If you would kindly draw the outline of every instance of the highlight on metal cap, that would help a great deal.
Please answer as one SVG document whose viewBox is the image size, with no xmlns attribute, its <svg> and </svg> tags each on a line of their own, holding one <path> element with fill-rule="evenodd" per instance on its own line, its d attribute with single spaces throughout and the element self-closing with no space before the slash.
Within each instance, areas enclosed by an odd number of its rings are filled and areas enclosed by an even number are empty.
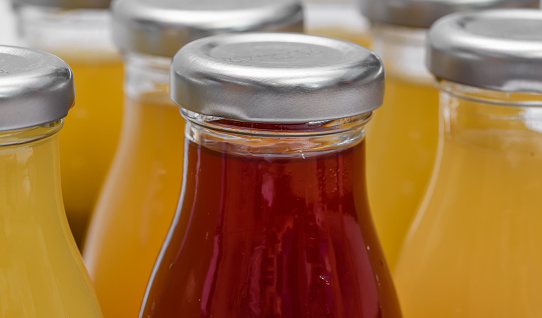
<svg viewBox="0 0 542 318">
<path fill-rule="evenodd" d="M 28 5 L 46 7 L 52 7 L 66 9 L 108 9 L 111 3 L 111 0 L 12 0 L 15 6 L 24 5 Z"/>
<path fill-rule="evenodd" d="M 257 31 L 278 31 L 303 32 L 303 23 L 302 6 L 298 0 L 119 0 L 112 3 L 113 19 L 113 31 L 115 43 L 122 51 L 129 51 L 158 56 L 171 57 L 184 45 L 194 40 L 213 35 L 227 33 Z"/>
<path fill-rule="evenodd" d="M 418 28 L 428 28 L 437 20 L 446 15 L 467 10 L 498 8 L 539 8 L 539 0 L 359 0 L 363 14 L 372 21 L 381 23 Z"/>
<path fill-rule="evenodd" d="M 33 49 L 8 46 L 0 46 L 0 131 L 26 128 L 52 122 L 64 118 L 74 103 L 74 86 L 72 72 L 68 65 L 61 59 L 49 53 Z"/>
<path fill-rule="evenodd" d="M 512 92 L 542 92 L 542 11 L 531 9 L 496 9 L 480 11 L 470 11 L 454 14 L 437 21 L 429 31 L 428 38 L 428 55 L 427 64 L 429 69 L 436 77 L 466 85 L 489 89 Z"/>
<path fill-rule="evenodd" d="M 325 37 L 294 33 L 245 33 L 214 36 L 192 42 L 184 46 L 174 57 L 171 69 L 171 97 L 181 107 L 200 114 L 253 122 L 294 123 L 344 118 L 369 112 L 382 105 L 384 89 L 384 70 L 381 60 L 370 50 L 362 46 L 348 41 Z"/>
</svg>

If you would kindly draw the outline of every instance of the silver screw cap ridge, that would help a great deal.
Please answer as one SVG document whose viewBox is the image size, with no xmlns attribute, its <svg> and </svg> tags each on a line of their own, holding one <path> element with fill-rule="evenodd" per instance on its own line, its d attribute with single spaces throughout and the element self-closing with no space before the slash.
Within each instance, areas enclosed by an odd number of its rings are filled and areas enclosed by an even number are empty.
<svg viewBox="0 0 542 318">
<path fill-rule="evenodd" d="M 339 39 L 294 33 L 245 33 L 213 36 L 187 44 L 174 57 L 171 68 L 171 97 L 181 107 L 200 114 L 250 122 L 296 123 L 344 118 L 369 112 L 382 105 L 384 88 L 384 70 L 381 60 L 371 51 L 363 46 Z"/>
<path fill-rule="evenodd" d="M 381 23 L 397 25 L 401 26 L 427 29 L 437 20 L 446 15 L 467 10 L 498 8 L 539 8 L 539 0 L 359 0 L 363 14 L 372 21 Z"/>
<path fill-rule="evenodd" d="M 112 3 L 113 17 L 113 31 L 115 44 L 122 50 L 158 56 L 171 57 L 184 45 L 194 40 L 213 35 L 227 33 L 257 31 L 280 31 L 303 32 L 303 22 L 302 7 L 298 0 L 119 0 Z"/>
<path fill-rule="evenodd" d="M 459 83 L 482 88 L 512 92 L 535 92 L 542 93 L 542 11 L 526 9 L 495 9 L 497 10 L 471 11 L 453 14 L 440 20 L 429 30 L 428 39 L 428 55 L 427 64 L 429 69 L 436 77 Z"/>
<path fill-rule="evenodd" d="M 14 5 L 18 6 L 21 5 L 28 5 L 44 7 L 53 7 L 65 9 L 108 9 L 112 0 L 12 0 Z"/>
<path fill-rule="evenodd" d="M 68 65 L 61 59 L 49 53 L 32 49 L 7 46 L 0 46 L 0 131 L 19 129 L 40 125 L 64 118 L 74 102 L 74 88 L 72 72 Z"/>
</svg>

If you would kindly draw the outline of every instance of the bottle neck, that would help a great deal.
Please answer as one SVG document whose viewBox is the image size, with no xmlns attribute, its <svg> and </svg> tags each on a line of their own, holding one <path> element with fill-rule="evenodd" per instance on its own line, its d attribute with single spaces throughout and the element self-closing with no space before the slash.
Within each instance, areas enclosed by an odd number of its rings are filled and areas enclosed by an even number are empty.
<svg viewBox="0 0 542 318">
<path fill-rule="evenodd" d="M 441 80 L 438 84 L 440 90 L 441 144 L 445 146 L 449 142 L 458 143 L 474 151 L 481 150 L 513 155 L 542 154 L 542 94 L 520 93 L 514 93 L 491 90 L 481 89 Z"/>
<path fill-rule="evenodd" d="M 21 44 L 50 52 L 68 60 L 68 62 L 85 62 L 110 60 L 114 63 L 118 61 L 118 53 L 112 41 L 111 28 L 111 18 L 109 10 L 101 9 L 81 9 L 67 10 L 59 8 L 23 5 L 17 7 L 18 27 L 19 36 L 22 42 Z"/>
<path fill-rule="evenodd" d="M 414 28 L 403 27 L 377 23 L 374 23 L 371 28 L 372 38 L 372 49 L 381 57 L 386 68 L 386 75 L 390 78 L 411 82 L 416 82 L 421 84 L 432 85 L 433 78 L 426 68 L 425 64 L 426 36 L 427 30 Z"/>
<path fill-rule="evenodd" d="M 25 220 L 35 222 L 41 221 L 45 222 L 47 218 L 58 218 L 63 217 L 63 208 L 60 185 L 58 142 L 57 133 L 62 126 L 62 120 L 48 124 L 19 130 L 0 132 L 0 185 L 0 207 L 2 218 L 5 220 L 21 222 Z M 11 220 L 9 215 L 17 217 Z"/>
</svg>

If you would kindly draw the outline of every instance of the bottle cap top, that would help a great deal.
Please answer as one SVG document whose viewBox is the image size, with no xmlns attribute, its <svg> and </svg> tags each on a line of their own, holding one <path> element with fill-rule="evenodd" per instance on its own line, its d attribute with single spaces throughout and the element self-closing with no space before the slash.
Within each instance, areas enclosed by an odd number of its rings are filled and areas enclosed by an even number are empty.
<svg viewBox="0 0 542 318">
<path fill-rule="evenodd" d="M 43 124 L 64 118 L 67 114 L 69 109 L 74 104 L 74 88 L 72 72 L 68 65 L 61 59 L 49 53 L 33 49 L 5 46 L 0 46 L 0 131 L 26 128 Z"/>
<path fill-rule="evenodd" d="M 379 58 L 367 48 L 344 40 L 296 33 L 248 33 L 242 34 L 219 35 L 195 41 L 184 46 L 174 58 L 171 69 L 171 95 L 173 100 L 187 110 L 206 115 L 253 122 L 295 123 L 337 119 L 358 115 L 372 111 L 382 104 L 384 88 L 384 68 Z"/>
<path fill-rule="evenodd" d="M 467 10 L 497 8 L 539 8 L 539 0 L 433 0 L 359 0 L 360 2 L 363 14 L 372 21 L 377 22 L 402 26 L 420 28 L 428 28 L 437 20 L 446 15 Z"/>
<path fill-rule="evenodd" d="M 14 5 L 30 5 L 44 7 L 53 7 L 67 9 L 106 9 L 110 7 L 111 0 L 13 0 Z"/>
<path fill-rule="evenodd" d="M 120 0 L 113 3 L 112 7 L 114 18 L 113 30 L 115 43 L 123 50 L 158 56 L 171 57 L 184 45 L 194 40 L 213 35 L 227 33 L 257 31 L 282 31 L 303 32 L 302 22 L 303 18 L 301 5 L 298 0 L 149 0 Z"/>
<path fill-rule="evenodd" d="M 542 92 L 542 24 L 542 11 L 526 9 L 496 9 L 481 11 L 468 11 L 451 15 L 440 20 L 429 30 L 428 39 L 428 68 L 436 77 L 463 84 L 483 88 L 505 91 L 526 92 Z"/>
</svg>

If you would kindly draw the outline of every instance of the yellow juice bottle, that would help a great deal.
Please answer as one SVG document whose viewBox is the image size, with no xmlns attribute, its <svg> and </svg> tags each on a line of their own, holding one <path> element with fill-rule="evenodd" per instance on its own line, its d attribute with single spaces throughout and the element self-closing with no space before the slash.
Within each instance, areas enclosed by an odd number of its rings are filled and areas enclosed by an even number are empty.
<svg viewBox="0 0 542 318">
<path fill-rule="evenodd" d="M 539 87 L 542 82 L 537 69 L 542 67 L 542 59 L 533 54 L 542 43 L 534 26 L 542 23 L 542 11 L 519 10 L 497 10 L 461 13 L 436 23 L 429 35 L 430 48 L 429 67 L 440 79 L 440 125 L 439 150 L 434 171 L 420 208 L 403 246 L 395 273 L 396 282 L 405 317 L 419 318 L 440 317 L 445 318 L 488 317 L 501 318 L 516 317 L 533 318 L 542 316 L 542 256 L 539 250 L 542 240 L 539 226 L 542 222 L 542 202 L 539 198 L 542 180 L 542 91 Z M 493 45 L 489 47 L 485 45 L 489 40 Z"/>
<path fill-rule="evenodd" d="M 118 1 L 112 6 L 115 42 L 125 53 L 126 76 L 125 89 L 125 110 L 119 147 L 96 206 L 85 242 L 84 258 L 94 282 L 105 317 L 137 317 L 153 266 L 174 215 L 181 189 L 183 166 L 184 119 L 169 98 L 169 66 L 172 58 L 179 48 L 192 40 L 217 33 L 239 31 L 278 30 L 302 32 L 302 14 L 300 5 L 294 0 L 248 0 L 206 1 L 201 4 L 188 0 L 174 2 L 133 0 L 129 1 Z M 166 19 L 160 14 L 165 7 L 173 14 L 174 19 Z"/>
<path fill-rule="evenodd" d="M 375 111 L 373 119 L 367 128 L 368 141 L 367 146 L 367 178 L 369 198 L 374 221 L 390 267 L 394 268 L 405 236 L 416 212 L 431 175 L 437 150 L 438 130 L 438 90 L 434 87 L 433 80 L 425 66 L 425 51 L 427 30 L 433 22 L 442 16 L 456 11 L 486 7 L 510 6 L 513 1 L 472 1 L 468 4 L 451 1 L 440 3 L 422 0 L 409 1 L 399 6 L 394 0 L 361 0 L 362 10 L 372 22 L 372 49 L 382 57 L 386 70 L 386 89 L 383 107 Z M 533 5 L 533 1 L 520 1 L 513 4 L 518 6 Z"/>
<path fill-rule="evenodd" d="M 101 314 L 92 285 L 69 229 L 63 206 L 60 183 L 58 133 L 62 126 L 62 120 L 73 103 L 73 79 L 69 67 L 59 58 L 44 52 L 12 47 L 0 47 L 0 87 L 3 97 L 0 103 L 0 316 L 7 318 L 15 317 L 36 318 L 50 317 L 67 318 L 75 317 L 88 318 L 100 318 Z"/>
<path fill-rule="evenodd" d="M 75 74 L 76 101 L 77 107 L 68 115 L 69 119 L 60 134 L 61 172 L 63 197 L 70 226 L 76 240 L 80 246 L 87 227 L 89 216 L 114 154 L 119 137 L 122 114 L 122 92 L 123 70 L 122 62 L 109 38 L 109 13 L 104 9 L 77 8 L 68 10 L 57 8 L 25 5 L 18 8 L 20 22 L 22 26 L 24 41 L 31 46 L 51 52 L 63 58 L 70 66 Z"/>
<path fill-rule="evenodd" d="M 306 33 L 311 34 L 338 38 L 350 41 L 368 47 L 370 43 L 369 21 L 363 16 L 354 0 L 304 0 L 303 4 L 305 15 L 305 29 Z"/>
</svg>

